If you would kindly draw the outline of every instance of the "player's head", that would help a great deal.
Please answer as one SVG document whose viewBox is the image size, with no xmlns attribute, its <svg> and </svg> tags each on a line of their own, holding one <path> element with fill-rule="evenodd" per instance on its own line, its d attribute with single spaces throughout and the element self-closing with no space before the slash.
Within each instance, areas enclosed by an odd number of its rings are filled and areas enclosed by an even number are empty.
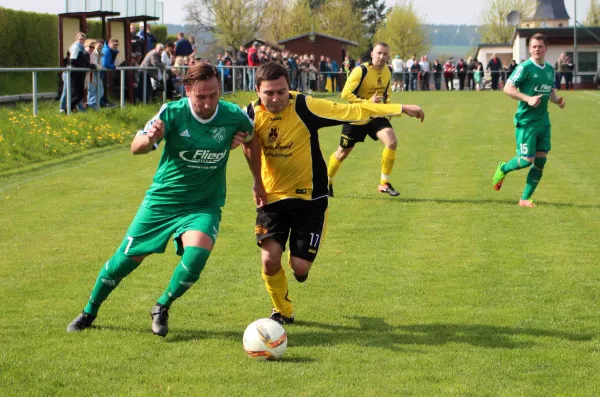
<svg viewBox="0 0 600 397">
<path fill-rule="evenodd" d="M 282 65 L 278 63 L 266 63 L 259 67 L 256 72 L 256 89 L 262 104 L 266 107 L 269 112 L 276 114 L 281 113 L 288 106 L 289 100 L 289 77 L 287 69 Z"/>
<path fill-rule="evenodd" d="M 375 44 L 371 53 L 372 64 L 377 68 L 381 68 L 388 63 L 390 55 L 389 54 L 389 45 L 383 42 L 379 42 Z"/>
<path fill-rule="evenodd" d="M 540 33 L 536 33 L 530 38 L 529 45 L 529 50 L 531 55 L 534 59 L 543 61 L 545 59 L 545 55 L 547 50 L 547 38 L 544 34 Z"/>
<path fill-rule="evenodd" d="M 185 88 L 186 94 L 190 100 L 194 112 L 202 118 L 207 119 L 211 117 L 215 112 L 220 98 L 221 90 L 221 85 L 217 68 L 205 62 L 196 62 L 194 66 L 190 68 L 185 76 L 182 80 Z"/>
</svg>

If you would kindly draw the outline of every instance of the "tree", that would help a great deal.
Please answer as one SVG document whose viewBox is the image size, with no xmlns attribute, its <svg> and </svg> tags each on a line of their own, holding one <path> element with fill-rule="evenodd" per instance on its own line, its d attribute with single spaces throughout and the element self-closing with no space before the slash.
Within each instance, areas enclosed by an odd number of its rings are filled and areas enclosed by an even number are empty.
<svg viewBox="0 0 600 397">
<path fill-rule="evenodd" d="M 409 58 L 413 54 L 426 54 L 430 48 L 429 36 L 425 30 L 421 19 L 416 12 L 412 1 L 407 2 L 394 5 L 376 33 L 374 37 L 375 42 L 383 41 L 390 45 L 390 54 L 398 54 L 405 59 Z"/>
<path fill-rule="evenodd" d="M 587 17 L 584 23 L 585 26 L 589 26 L 593 27 L 596 26 L 600 26 L 600 0 L 591 0 L 590 7 L 588 11 Z"/>
<path fill-rule="evenodd" d="M 280 40 L 310 32 L 313 24 L 313 12 L 310 7 L 309 1 L 305 0 L 297 0 L 293 1 L 285 0 L 270 0 L 265 11 L 262 27 L 260 31 L 261 38 L 270 42 L 276 43 Z"/>
<path fill-rule="evenodd" d="M 384 0 L 353 0 L 353 8 L 361 13 L 361 21 L 366 27 L 369 34 L 374 35 L 380 24 L 385 18 L 390 9 L 386 7 L 386 4 Z"/>
<path fill-rule="evenodd" d="M 348 49 L 353 55 L 360 56 L 364 50 L 370 48 L 370 43 L 368 39 L 365 35 L 367 32 L 366 27 L 362 24 L 360 12 L 352 7 L 352 0 L 328 0 L 321 8 L 316 11 L 314 19 L 317 23 L 315 27 L 316 31 L 359 43 L 359 47 L 352 47 Z"/>
<path fill-rule="evenodd" d="M 239 45 L 243 44 L 251 39 L 259 32 L 261 25 L 264 11 L 267 3 L 266 0 L 191 0 L 183 6 L 187 13 L 186 20 L 193 26 L 195 31 L 201 30 L 205 30 L 213 33 L 217 41 L 226 48 L 230 48 L 237 49 Z"/>
<path fill-rule="evenodd" d="M 515 10 L 520 12 L 522 18 L 527 18 L 535 13 L 536 3 L 534 0 L 488 0 L 486 6 L 483 11 L 481 17 L 482 25 L 484 25 L 482 29 L 482 41 L 485 43 L 507 43 L 511 41 L 516 28 L 507 23 L 506 18 L 510 12 Z"/>
</svg>

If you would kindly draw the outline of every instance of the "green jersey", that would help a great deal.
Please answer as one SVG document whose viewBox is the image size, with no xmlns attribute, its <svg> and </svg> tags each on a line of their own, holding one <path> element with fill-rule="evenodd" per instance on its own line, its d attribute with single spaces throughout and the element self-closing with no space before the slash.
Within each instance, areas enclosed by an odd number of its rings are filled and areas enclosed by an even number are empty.
<svg viewBox="0 0 600 397">
<path fill-rule="evenodd" d="M 519 91 L 529 96 L 542 95 L 540 105 L 536 108 L 529 106 L 527 102 L 519 101 L 518 109 L 513 120 L 517 126 L 550 126 L 550 121 L 548 111 L 548 101 L 554 85 L 554 70 L 553 66 L 545 62 L 543 66 L 537 64 L 530 59 L 517 66 L 507 81 L 520 90 Z"/>
<path fill-rule="evenodd" d="M 165 141 L 164 149 L 152 184 L 146 194 L 141 206 L 177 212 L 197 209 L 198 207 L 215 206 L 221 207 L 225 204 L 226 188 L 226 167 L 233 138 L 237 132 L 248 132 L 251 139 L 253 132 L 253 122 L 238 106 L 221 100 L 214 115 L 209 119 L 204 120 L 194 113 L 188 97 L 180 100 L 163 105 L 157 115 L 137 134 L 146 134 L 154 122 L 159 119 L 163 121 L 165 128 L 163 140 Z M 159 141 L 155 144 L 154 149 L 158 149 Z"/>
</svg>

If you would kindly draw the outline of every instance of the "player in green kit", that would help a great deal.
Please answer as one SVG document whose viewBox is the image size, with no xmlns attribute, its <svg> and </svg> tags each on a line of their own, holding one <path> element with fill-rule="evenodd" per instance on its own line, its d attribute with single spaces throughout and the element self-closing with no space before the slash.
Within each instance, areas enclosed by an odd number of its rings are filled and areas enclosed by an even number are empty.
<svg viewBox="0 0 600 397">
<path fill-rule="evenodd" d="M 514 71 L 505 85 L 504 92 L 513 99 L 519 100 L 518 108 L 514 118 L 516 129 L 516 151 L 517 155 L 506 163 L 502 162 L 498 165 L 493 179 L 494 189 L 499 191 L 507 174 L 516 170 L 531 167 L 527 176 L 526 187 L 518 204 L 523 207 L 535 207 L 531 198 L 542 176 L 548 153 L 551 149 L 550 136 L 551 126 L 548 111 L 548 101 L 557 105 L 562 109 L 566 106 L 563 98 L 558 96 L 553 88 L 554 80 L 554 67 L 545 61 L 545 56 L 547 49 L 547 39 L 545 35 L 539 33 L 532 36 L 529 43 L 530 59 L 520 64 Z"/>
<path fill-rule="evenodd" d="M 254 194 L 258 204 L 267 199 L 260 175 L 260 148 L 253 136 L 253 121 L 236 105 L 220 100 L 220 84 L 215 66 L 200 62 L 190 69 L 183 80 L 188 98 L 163 105 L 158 113 L 136 136 L 131 146 L 132 154 L 145 154 L 157 148 L 164 139 L 164 149 L 153 181 L 118 250 L 102 267 L 89 300 L 83 311 L 67 328 L 67 332 L 81 331 L 91 326 L 101 305 L 124 277 L 137 268 L 145 257 L 154 253 L 163 253 L 172 235 L 181 259 L 172 276 L 170 283 L 151 311 L 153 333 L 165 337 L 168 331 L 168 311 L 173 301 L 182 296 L 199 278 L 216 240 L 226 193 L 226 167 L 230 150 L 242 143 L 258 157 L 257 163 L 251 165 L 254 175 Z"/>
</svg>

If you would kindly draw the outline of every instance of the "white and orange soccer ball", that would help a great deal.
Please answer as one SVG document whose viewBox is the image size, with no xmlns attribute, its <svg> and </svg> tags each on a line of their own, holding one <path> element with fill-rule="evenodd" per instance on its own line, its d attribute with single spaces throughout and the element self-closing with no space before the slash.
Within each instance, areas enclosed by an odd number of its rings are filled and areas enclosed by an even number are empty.
<svg viewBox="0 0 600 397">
<path fill-rule="evenodd" d="M 286 350 L 287 346 L 287 336 L 283 327 L 276 321 L 266 318 L 255 321 L 248 326 L 245 331 L 243 337 L 243 345 L 248 356 L 254 359 L 265 360 L 277 360 L 281 358 Z"/>
</svg>

